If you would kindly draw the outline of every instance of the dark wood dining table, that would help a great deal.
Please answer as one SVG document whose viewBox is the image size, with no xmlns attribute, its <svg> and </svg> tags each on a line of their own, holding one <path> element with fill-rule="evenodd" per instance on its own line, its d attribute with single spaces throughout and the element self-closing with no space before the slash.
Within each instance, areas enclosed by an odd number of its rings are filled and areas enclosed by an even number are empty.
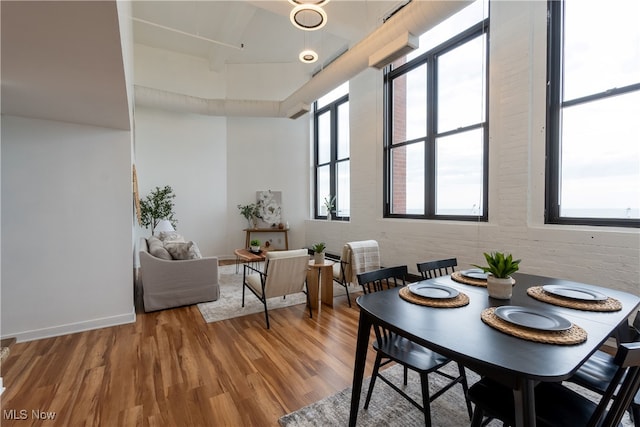
<svg viewBox="0 0 640 427">
<path fill-rule="evenodd" d="M 381 325 L 426 347 L 445 355 L 481 375 L 490 377 L 513 389 L 516 418 L 516 426 L 536 426 L 534 386 L 540 382 L 558 382 L 568 379 L 612 334 L 640 305 L 640 296 L 608 288 L 529 274 L 516 273 L 512 276 L 516 281 L 511 300 L 500 300 L 489 297 L 486 288 L 459 283 L 447 276 L 431 279 L 425 282 L 452 287 L 469 296 L 469 305 L 456 308 L 433 308 L 408 302 L 399 296 L 399 288 L 360 296 L 357 300 L 360 312 L 352 391 L 349 425 L 355 427 L 357 418 L 371 327 L 375 324 Z M 563 345 L 534 342 L 503 333 L 484 323 L 481 319 L 481 312 L 488 307 L 495 307 L 509 305 L 545 310 L 563 317 L 587 331 L 587 340 L 579 344 Z M 526 291 L 530 287 L 545 285 L 577 286 L 602 293 L 621 302 L 622 310 L 609 312 L 586 311 L 558 306 L 537 300 L 528 295 Z"/>
</svg>

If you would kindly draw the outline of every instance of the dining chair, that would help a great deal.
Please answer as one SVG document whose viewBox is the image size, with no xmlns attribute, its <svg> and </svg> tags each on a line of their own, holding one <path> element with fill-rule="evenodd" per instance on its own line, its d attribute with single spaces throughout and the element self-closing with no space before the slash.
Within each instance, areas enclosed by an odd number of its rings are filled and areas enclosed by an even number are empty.
<svg viewBox="0 0 640 427">
<path fill-rule="evenodd" d="M 535 389 L 536 425 L 548 427 L 580 426 L 595 427 L 609 427 L 618 426 L 626 410 L 629 406 L 640 385 L 640 342 L 620 344 L 613 361 L 616 369 L 600 400 L 597 404 L 560 383 L 540 383 Z M 483 425 L 484 416 L 500 420 L 509 425 L 515 425 L 513 393 L 511 389 L 487 378 L 483 378 L 470 387 L 468 396 L 475 405 L 471 427 L 478 427 Z"/>
<path fill-rule="evenodd" d="M 267 252 L 263 271 L 248 265 L 244 265 L 243 279 L 242 308 L 245 304 L 245 290 L 248 289 L 263 303 L 267 329 L 270 329 L 267 301 L 270 298 L 288 295 L 305 291 L 310 317 L 312 317 L 309 294 L 306 288 L 306 281 L 309 259 L 307 248 L 298 250 L 274 251 Z M 260 274 L 251 274 L 252 271 Z"/>
<path fill-rule="evenodd" d="M 373 344 L 376 355 L 373 371 L 365 402 L 364 409 L 368 408 L 377 377 L 379 378 L 424 413 L 426 427 L 431 425 L 430 403 L 459 382 L 464 392 L 469 418 L 472 416 L 471 404 L 467 396 L 468 386 L 465 369 L 462 365 L 458 364 L 459 375 L 455 376 L 441 370 L 446 365 L 452 362 L 452 360 L 412 341 L 396 334 L 380 325 L 374 325 L 376 339 Z M 364 273 L 358 274 L 357 279 L 366 294 L 406 285 L 407 265 L 384 268 Z M 380 372 L 380 368 L 392 362 L 398 363 L 404 367 L 404 387 L 407 383 L 408 368 L 420 374 L 422 396 L 422 404 L 418 403 L 407 394 L 401 388 L 394 384 Z M 428 374 L 437 374 L 448 380 L 446 384 L 430 396 Z M 390 293 L 390 297 L 400 298 Z"/>
<path fill-rule="evenodd" d="M 454 272 L 457 265 L 457 258 L 449 258 L 451 259 L 446 259 L 430 261 L 419 263 L 417 263 L 417 268 L 421 275 L 424 280 L 442 276 L 450 274 Z"/>
<path fill-rule="evenodd" d="M 598 350 L 588 359 L 568 381 L 579 385 L 601 395 L 604 394 L 612 379 L 617 369 L 614 357 L 604 351 Z M 638 311 L 632 325 L 625 324 L 624 328 L 618 331 L 616 338 L 618 342 L 640 342 L 640 311 Z M 640 426 L 640 391 L 637 391 L 629 407 L 629 411 L 636 426 Z"/>
</svg>

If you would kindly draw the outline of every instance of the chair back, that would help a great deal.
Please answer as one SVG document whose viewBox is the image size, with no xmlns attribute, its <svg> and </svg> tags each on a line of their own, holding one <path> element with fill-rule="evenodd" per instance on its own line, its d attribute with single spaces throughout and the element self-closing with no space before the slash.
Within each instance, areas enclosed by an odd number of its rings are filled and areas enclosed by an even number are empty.
<svg viewBox="0 0 640 427">
<path fill-rule="evenodd" d="M 267 253 L 265 260 L 265 297 L 269 298 L 277 296 L 283 296 L 303 291 L 308 268 L 309 258 L 307 249 L 297 249 L 299 250 L 277 251 L 271 251 Z"/>
<path fill-rule="evenodd" d="M 406 286 L 406 277 L 408 273 L 407 265 L 403 266 L 389 267 L 358 274 L 357 277 L 358 282 L 362 287 L 365 294 L 380 291 L 394 287 L 402 286 Z"/>
<path fill-rule="evenodd" d="M 457 266 L 457 258 L 449 258 L 451 259 L 446 259 L 430 261 L 417 264 L 417 269 L 421 274 L 423 279 L 429 279 L 446 275 L 453 273 L 455 270 L 455 266 Z"/>
<path fill-rule="evenodd" d="M 358 274 L 374 270 L 380 269 L 381 265 L 379 247 L 377 241 L 373 240 L 365 240 L 363 241 L 358 241 L 346 242 L 350 252 L 349 261 L 351 272 L 347 277 L 349 282 L 356 282 L 356 277 Z"/>
<path fill-rule="evenodd" d="M 618 368 L 609 386 L 605 392 L 589 422 L 589 426 L 610 427 L 619 425 L 625 412 L 631 403 L 640 386 L 640 342 L 634 342 L 632 343 L 623 343 L 619 345 L 614 361 Z M 613 402 L 607 412 L 607 407 L 613 397 Z M 606 410 L 606 415 L 601 422 L 601 419 Z"/>
</svg>

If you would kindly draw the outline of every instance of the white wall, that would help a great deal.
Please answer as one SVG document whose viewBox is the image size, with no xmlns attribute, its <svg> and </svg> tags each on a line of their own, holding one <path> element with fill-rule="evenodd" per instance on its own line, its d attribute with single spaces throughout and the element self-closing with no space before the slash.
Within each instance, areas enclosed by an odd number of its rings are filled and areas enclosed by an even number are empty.
<svg viewBox="0 0 640 427">
<path fill-rule="evenodd" d="M 20 341 L 51 336 L 134 321 L 131 245 L 131 217 L 132 213 L 130 133 L 126 131 L 6 116 L 2 117 L 2 299 L 1 304 L 2 336 L 15 336 Z"/>
<path fill-rule="evenodd" d="M 371 239 L 379 240 L 383 264 L 388 265 L 407 264 L 414 273 L 416 262 L 455 256 L 463 267 L 483 262 L 482 251 L 509 250 L 522 260 L 521 271 L 613 287 L 640 294 L 640 234 L 637 229 L 544 225 L 544 190 L 546 2 L 491 2 L 490 93 L 490 132 L 489 223 L 474 223 L 389 219 L 382 219 L 382 72 L 367 70 L 350 81 L 351 165 L 351 221 L 347 223 L 307 220 L 307 244 L 321 240 L 327 241 L 329 252 L 339 253 L 345 241 Z"/>
<path fill-rule="evenodd" d="M 157 186 L 161 188 L 168 184 L 174 189 L 175 217 L 178 221 L 176 230 L 188 240 L 194 240 L 204 256 L 220 256 L 225 255 L 227 180 L 227 134 L 225 118 L 191 114 L 173 113 L 141 107 L 136 107 L 135 147 L 136 167 L 138 177 L 140 197 L 144 198 Z M 139 237 L 151 235 L 151 230 L 137 228 Z"/>
</svg>

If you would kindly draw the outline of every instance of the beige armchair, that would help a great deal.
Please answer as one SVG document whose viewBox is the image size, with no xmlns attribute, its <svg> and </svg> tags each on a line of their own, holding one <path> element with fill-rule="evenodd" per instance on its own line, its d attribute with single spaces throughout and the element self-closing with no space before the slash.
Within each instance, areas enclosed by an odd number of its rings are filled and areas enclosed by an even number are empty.
<svg viewBox="0 0 640 427">
<path fill-rule="evenodd" d="M 333 267 L 333 275 L 334 281 L 341 285 L 346 289 L 349 306 L 351 307 L 350 298 L 348 288 L 350 283 L 357 284 L 357 274 L 379 269 L 381 269 L 379 249 L 377 241 L 373 240 L 368 240 L 364 241 L 355 241 L 346 243 L 343 247 L 340 258 L 340 262 L 335 263 Z"/>
<path fill-rule="evenodd" d="M 301 292 L 306 292 L 310 316 L 312 317 L 308 293 L 305 289 L 309 258 L 307 249 L 298 249 L 300 250 L 272 251 L 267 253 L 264 265 L 264 272 L 246 264 L 244 265 L 243 282 L 242 307 L 245 303 L 245 289 L 248 289 L 263 303 L 267 329 L 270 327 L 267 302 L 268 298 L 278 297 Z"/>
<path fill-rule="evenodd" d="M 185 260 L 167 260 L 156 257 L 149 253 L 146 239 L 141 237 L 139 245 L 140 275 L 145 312 L 153 311 L 203 302 L 217 300 L 220 294 L 218 268 L 218 257 L 213 257 Z"/>
</svg>

